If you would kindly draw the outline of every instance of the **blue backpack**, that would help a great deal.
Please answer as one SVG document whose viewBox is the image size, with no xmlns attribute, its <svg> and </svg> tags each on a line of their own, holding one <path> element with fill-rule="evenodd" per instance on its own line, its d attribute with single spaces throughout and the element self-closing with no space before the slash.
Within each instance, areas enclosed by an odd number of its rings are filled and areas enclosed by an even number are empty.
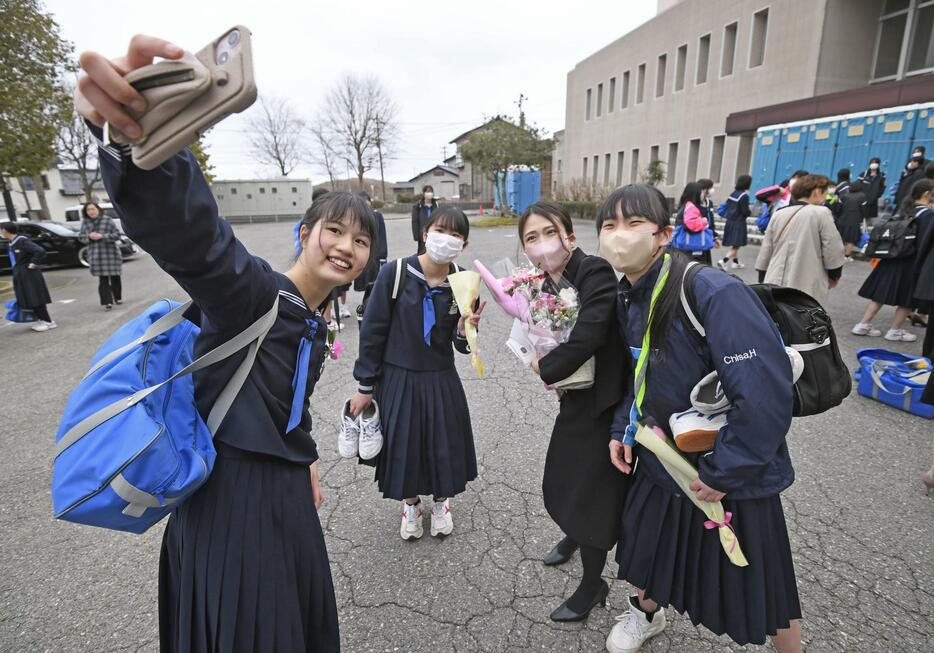
<svg viewBox="0 0 934 653">
<path fill-rule="evenodd" d="M 69 397 L 58 432 L 52 479 L 53 515 L 62 520 L 142 534 L 207 481 L 215 460 L 213 437 L 249 373 L 261 344 L 277 318 L 278 295 L 271 309 L 237 336 L 193 360 L 194 343 L 201 329 L 183 317 L 193 302 L 180 305 L 164 299 L 152 305 L 140 316 L 118 329 L 96 353 L 89 371 Z M 195 402 L 192 373 L 225 359 L 248 346 L 247 355 L 218 397 L 206 421 L 200 417 Z"/>
<path fill-rule="evenodd" d="M 756 225 L 760 232 L 760 233 L 765 234 L 771 217 L 768 205 L 763 204 L 763 206 L 760 215 L 756 221 Z"/>
<path fill-rule="evenodd" d="M 5 317 L 8 321 L 16 323 L 24 323 L 37 321 L 38 318 L 32 310 L 20 308 L 16 300 L 6 301 L 5 306 L 7 310 Z"/>
<path fill-rule="evenodd" d="M 728 206 L 728 201 L 724 201 L 717 207 L 716 212 L 720 217 L 725 217 L 727 212 Z"/>
</svg>

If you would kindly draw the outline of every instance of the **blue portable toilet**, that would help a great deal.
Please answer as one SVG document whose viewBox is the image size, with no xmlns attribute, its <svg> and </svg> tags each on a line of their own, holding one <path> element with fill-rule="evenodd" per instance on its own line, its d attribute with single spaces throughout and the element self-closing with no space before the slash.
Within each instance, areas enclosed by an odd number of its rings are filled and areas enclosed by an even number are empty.
<svg viewBox="0 0 934 653">
<path fill-rule="evenodd" d="M 808 127 L 806 142 L 806 149 L 803 168 L 813 174 L 820 174 L 832 179 L 836 179 L 836 171 L 833 166 L 840 122 L 838 118 L 824 118 L 816 121 Z"/>
<path fill-rule="evenodd" d="M 776 171 L 781 134 L 781 130 L 773 127 L 763 127 L 758 130 L 754 142 L 753 161 L 751 169 L 752 183 L 752 189 L 755 190 L 769 186 L 782 180 L 776 177 Z"/>
<path fill-rule="evenodd" d="M 501 186 L 505 189 L 506 203 L 515 213 L 521 213 L 532 204 L 540 200 L 541 196 L 541 172 L 537 170 L 517 170 L 508 170 Z"/>
<path fill-rule="evenodd" d="M 875 117 L 869 150 L 869 157 L 879 157 L 881 161 L 880 167 L 890 177 L 902 168 L 910 156 L 913 145 L 916 123 L 919 113 L 917 109 L 912 108 L 904 110 L 892 111 Z M 868 163 L 868 159 L 860 169 L 864 169 Z"/>
<path fill-rule="evenodd" d="M 872 115 L 858 114 L 851 116 L 844 116 L 840 123 L 833 167 L 834 172 L 845 167 L 850 169 L 852 179 L 867 167 L 872 154 L 870 145 L 876 114 Z"/>
<path fill-rule="evenodd" d="M 926 157 L 929 159 L 934 159 L 934 104 L 930 104 L 919 107 L 915 123 L 915 130 L 911 147 L 922 146 L 926 147 Z M 910 150 L 905 152 L 905 160 L 910 154 Z"/>
<path fill-rule="evenodd" d="M 795 171 L 803 168 L 805 159 L 807 134 L 811 121 L 781 127 L 781 135 L 776 170 L 776 182 L 790 177 Z"/>
</svg>

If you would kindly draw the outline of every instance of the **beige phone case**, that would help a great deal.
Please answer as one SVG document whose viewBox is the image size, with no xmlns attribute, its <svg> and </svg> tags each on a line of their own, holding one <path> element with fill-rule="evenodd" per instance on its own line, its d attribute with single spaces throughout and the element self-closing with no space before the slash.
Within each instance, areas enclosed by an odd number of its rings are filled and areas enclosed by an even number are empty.
<svg viewBox="0 0 934 653">
<path fill-rule="evenodd" d="M 125 106 L 128 113 L 141 124 L 143 135 L 137 139 L 130 139 L 111 125 L 108 130 L 109 138 L 119 143 L 132 145 L 133 164 L 142 169 L 151 170 L 195 141 L 199 135 L 231 114 L 241 112 L 253 104 L 257 96 L 253 72 L 250 31 L 243 26 L 237 24 L 194 55 L 187 53 L 181 60 L 163 61 L 130 72 L 125 77 L 147 100 L 147 110 L 141 114 Z M 215 47 L 235 29 L 240 33 L 239 51 L 222 64 L 215 62 Z"/>
</svg>

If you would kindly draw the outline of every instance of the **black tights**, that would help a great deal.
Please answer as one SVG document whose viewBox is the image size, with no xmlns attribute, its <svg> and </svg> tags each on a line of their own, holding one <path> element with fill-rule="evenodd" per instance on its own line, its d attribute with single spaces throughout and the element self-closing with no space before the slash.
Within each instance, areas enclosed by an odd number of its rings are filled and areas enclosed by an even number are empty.
<svg viewBox="0 0 934 653">
<path fill-rule="evenodd" d="M 922 349 L 922 355 L 926 356 L 930 358 L 934 358 L 934 311 L 929 311 L 928 318 L 928 323 L 925 332 Z"/>
<path fill-rule="evenodd" d="M 583 576 L 577 589 L 567 601 L 567 606 L 576 612 L 582 612 L 588 609 L 600 589 L 602 582 L 602 575 L 606 562 L 608 552 L 600 548 L 580 544 L 580 551 L 583 569 Z M 571 538 L 566 537 L 558 546 L 573 546 Z"/>
<path fill-rule="evenodd" d="M 98 290 L 99 290 L 100 302 L 102 306 L 112 305 L 116 301 L 122 301 L 122 287 L 121 278 L 118 274 L 113 276 L 100 276 Z"/>
<path fill-rule="evenodd" d="M 50 322 L 52 321 L 47 308 L 47 305 L 41 305 L 31 309 L 39 320 L 46 322 Z"/>
</svg>

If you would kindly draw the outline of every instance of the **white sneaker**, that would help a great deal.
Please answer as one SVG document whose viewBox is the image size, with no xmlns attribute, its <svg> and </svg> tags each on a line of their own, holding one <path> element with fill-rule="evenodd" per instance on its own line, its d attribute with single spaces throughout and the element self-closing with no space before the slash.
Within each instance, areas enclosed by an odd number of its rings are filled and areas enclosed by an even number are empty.
<svg viewBox="0 0 934 653">
<path fill-rule="evenodd" d="M 344 323 L 339 323 L 333 320 L 327 324 L 328 331 L 338 332 L 342 331 L 344 327 Z"/>
<path fill-rule="evenodd" d="M 350 402 L 348 399 L 345 403 L 341 411 L 341 425 L 338 440 L 338 447 L 340 456 L 344 458 L 352 458 L 358 455 L 358 443 L 360 436 L 360 425 L 359 420 L 352 417 L 350 413 Z"/>
<path fill-rule="evenodd" d="M 423 535 L 423 522 L 422 524 L 423 513 L 421 503 L 410 505 L 403 500 L 402 505 L 403 507 L 400 534 L 403 540 L 420 539 Z"/>
<path fill-rule="evenodd" d="M 727 270 L 727 266 L 725 261 L 719 258 L 716 262 L 717 267 L 722 270 L 725 271 Z"/>
<path fill-rule="evenodd" d="M 917 336 L 902 329 L 889 329 L 884 336 L 885 340 L 891 341 L 914 342 L 917 340 Z"/>
<path fill-rule="evenodd" d="M 703 413 L 711 413 L 716 412 L 730 406 L 730 402 L 726 396 L 720 383 L 718 374 L 715 370 L 707 375 L 693 387 L 690 394 L 691 404 L 696 411 Z"/>
<path fill-rule="evenodd" d="M 731 270 L 732 269 L 743 269 L 746 267 L 742 262 L 738 261 L 732 261 L 730 265 Z"/>
<path fill-rule="evenodd" d="M 865 323 L 858 323 L 852 328 L 851 333 L 855 335 L 862 336 L 878 337 L 882 335 L 881 330 L 872 327 L 871 324 Z"/>
<path fill-rule="evenodd" d="M 340 317 L 344 318 L 348 318 L 352 317 L 349 307 L 345 304 L 342 304 L 340 310 Z"/>
<path fill-rule="evenodd" d="M 49 322 L 41 321 L 40 319 L 39 323 L 31 327 L 31 330 L 38 332 L 44 332 L 52 329 L 57 328 L 58 324 L 53 321 Z"/>
<path fill-rule="evenodd" d="M 712 450 L 718 431 L 727 424 L 727 414 L 730 408 L 711 414 L 702 413 L 692 408 L 684 412 L 672 414 L 669 423 L 676 446 L 680 451 L 693 453 Z"/>
<path fill-rule="evenodd" d="M 450 499 L 446 499 L 443 501 L 434 501 L 431 510 L 431 527 L 430 532 L 432 537 L 446 536 L 451 534 L 454 526 L 453 519 L 451 512 Z"/>
<path fill-rule="evenodd" d="M 630 604 L 630 609 L 615 618 L 618 623 L 613 627 L 606 641 L 606 648 L 609 653 L 635 653 L 639 651 L 643 643 L 662 632 L 667 626 L 664 608 L 660 608 L 654 615 L 651 623 L 646 617 L 645 613 Z"/>
<path fill-rule="evenodd" d="M 370 460 L 376 457 L 380 452 L 383 446 L 383 437 L 381 430 L 379 409 L 375 399 L 369 405 L 358 417 L 359 439 L 359 454 L 361 459 L 366 460 Z"/>
</svg>

